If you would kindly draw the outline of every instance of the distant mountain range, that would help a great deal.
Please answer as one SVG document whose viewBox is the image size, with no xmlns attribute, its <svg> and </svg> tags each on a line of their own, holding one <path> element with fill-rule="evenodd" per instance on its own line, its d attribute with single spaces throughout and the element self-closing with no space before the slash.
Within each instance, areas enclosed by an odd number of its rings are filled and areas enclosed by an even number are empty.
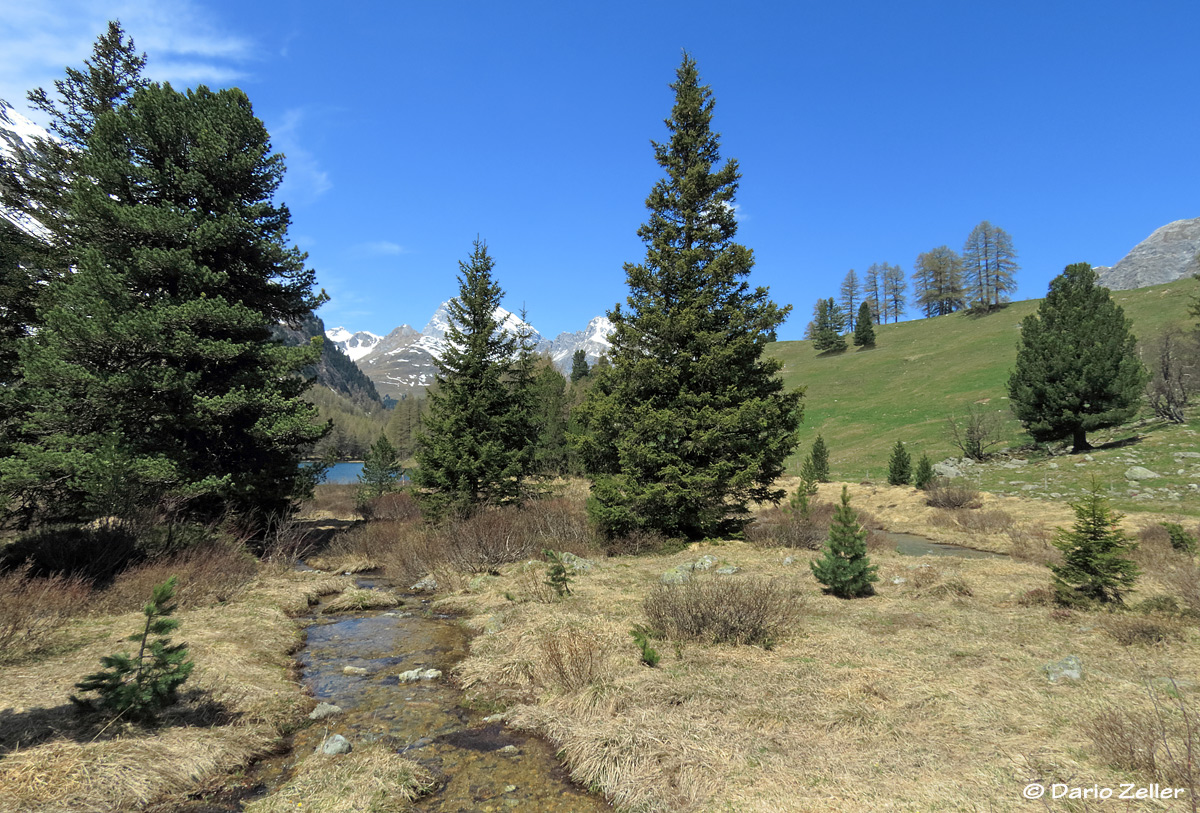
<svg viewBox="0 0 1200 813">
<path fill-rule="evenodd" d="M 433 383 L 436 372 L 435 360 L 440 359 L 447 346 L 445 335 L 449 327 L 448 302 L 443 302 L 419 332 L 407 324 L 399 326 L 385 336 L 337 327 L 325 331 L 328 341 L 356 363 L 374 383 L 381 395 L 399 398 L 402 394 L 425 388 Z M 498 307 L 493 314 L 505 332 L 515 336 L 524 328 L 528 329 L 538 352 L 548 355 L 561 370 L 568 371 L 576 350 L 583 349 L 590 365 L 612 348 L 607 338 L 614 327 L 607 317 L 597 315 L 582 331 L 561 333 L 553 340 L 544 339 L 540 332 L 514 314 Z"/>
</svg>

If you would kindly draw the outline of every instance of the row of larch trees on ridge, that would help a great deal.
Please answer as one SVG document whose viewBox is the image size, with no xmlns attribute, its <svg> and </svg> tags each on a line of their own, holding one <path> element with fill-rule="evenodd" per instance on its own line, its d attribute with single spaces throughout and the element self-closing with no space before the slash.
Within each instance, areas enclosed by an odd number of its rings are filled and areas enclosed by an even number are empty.
<svg viewBox="0 0 1200 813">
<path fill-rule="evenodd" d="M 739 177 L 736 161 L 721 163 L 718 135 L 711 130 L 713 102 L 709 88 L 700 84 L 695 61 L 686 53 L 673 84 L 676 99 L 667 123 L 670 140 L 654 144 L 655 159 L 665 172 L 647 197 L 648 220 L 638 231 L 647 248 L 643 262 L 624 266 L 630 294 L 608 314 L 614 325 L 607 363 L 592 371 L 587 395 L 575 414 L 570 440 L 593 484 L 588 513 L 610 537 L 650 528 L 673 537 L 701 538 L 735 531 L 747 522 L 749 501 L 778 501 L 785 493 L 774 486 L 798 440 L 802 391 L 785 391 L 778 362 L 762 356 L 790 309 L 772 303 L 765 288 L 751 288 L 746 280 L 754 261 L 750 250 L 734 241 L 737 225 L 732 207 Z M 477 242 L 469 262 L 461 264 L 459 295 L 452 306 L 452 352 L 442 359 L 418 457 L 417 481 L 424 489 L 426 505 L 438 512 L 520 501 L 523 476 L 532 470 L 528 452 L 530 409 L 522 400 L 529 378 L 518 369 L 529 354 L 504 345 L 498 325 L 489 318 L 500 298 L 485 245 Z"/>
<path fill-rule="evenodd" d="M 0 384 L 0 492 L 22 522 L 87 522 L 104 517 L 122 520 L 169 505 L 178 517 L 208 521 L 230 512 L 261 517 L 284 512 L 312 483 L 298 465 L 303 451 L 326 431 L 300 396 L 310 383 L 297 373 L 316 359 L 319 346 L 287 347 L 271 338 L 272 325 L 304 319 L 322 300 L 304 255 L 288 243 L 288 208 L 273 201 L 285 168 L 243 91 L 198 89 L 180 92 L 141 76 L 146 59 L 115 21 L 98 41 L 83 70 L 69 69 L 53 95 L 37 89 L 28 98 L 49 115 L 56 140 L 42 139 L 2 161 L 0 201 L 16 220 L 41 224 L 30 231 L 0 218 L 3 309 L 8 323 L 3 337 L 4 379 Z"/>
<path fill-rule="evenodd" d="M 1016 288 L 1015 275 L 1019 268 L 1011 238 L 1005 230 L 984 220 L 971 231 L 960 254 L 943 245 L 922 253 L 917 257 L 911 277 L 913 283 L 912 302 L 926 318 L 944 315 L 968 308 L 977 311 L 992 310 L 1007 302 Z M 841 283 L 832 318 L 835 324 L 843 324 L 843 333 L 857 325 L 852 319 L 862 303 L 866 304 L 875 323 L 897 322 L 906 312 L 908 304 L 907 281 L 902 267 L 885 263 L 873 263 L 861 278 L 854 269 L 849 270 Z M 814 308 L 814 318 L 805 337 L 811 339 L 815 335 L 818 303 Z"/>
</svg>

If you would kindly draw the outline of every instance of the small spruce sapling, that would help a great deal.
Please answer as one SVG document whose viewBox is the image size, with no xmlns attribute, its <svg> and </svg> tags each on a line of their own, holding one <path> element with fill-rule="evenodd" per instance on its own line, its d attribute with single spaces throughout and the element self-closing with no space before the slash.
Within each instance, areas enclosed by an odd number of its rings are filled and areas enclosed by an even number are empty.
<svg viewBox="0 0 1200 813">
<path fill-rule="evenodd" d="M 902 441 L 897 441 L 892 453 L 889 463 L 888 484 L 896 486 L 910 484 L 912 478 L 911 458 Z"/>
<path fill-rule="evenodd" d="M 652 634 L 652 630 L 644 625 L 638 624 L 631 629 L 630 633 L 640 650 L 642 663 L 652 668 L 657 666 L 660 661 L 661 657 L 660 653 L 651 646 L 649 640 Z"/>
<path fill-rule="evenodd" d="M 554 589 L 560 599 L 571 594 L 570 586 L 571 575 L 562 558 L 562 554 L 550 549 L 543 549 L 542 553 L 549 562 L 546 573 L 546 584 Z"/>
<path fill-rule="evenodd" d="M 935 475 L 932 464 L 927 455 L 923 453 L 917 465 L 914 476 L 914 484 L 917 489 L 925 490 L 934 481 Z"/>
<path fill-rule="evenodd" d="M 872 583 L 878 580 L 877 567 L 869 563 L 866 546 L 867 530 L 859 524 L 856 513 L 850 506 L 850 500 L 847 487 L 843 486 L 840 504 L 835 511 L 826 544 L 823 558 L 810 564 L 814 577 L 826 587 L 826 592 L 840 598 L 851 598 L 871 596 L 875 592 Z"/>
<path fill-rule="evenodd" d="M 830 478 L 828 449 L 821 435 L 818 435 L 813 444 L 810 456 L 812 463 L 813 472 L 817 482 L 829 482 Z"/>
<path fill-rule="evenodd" d="M 194 666 L 183 643 L 171 645 L 167 635 L 178 628 L 179 621 L 170 617 L 176 608 L 173 600 L 177 577 L 171 576 L 167 581 L 153 588 L 151 600 L 144 605 L 145 625 L 142 631 L 129 636 L 127 640 L 140 642 L 138 654 L 134 657 L 122 653 L 101 657 L 103 669 L 89 676 L 75 686 L 83 692 L 96 692 L 99 696 L 95 701 L 71 696 L 72 702 L 82 710 L 99 710 L 151 723 L 159 711 L 176 702 L 178 687 L 187 680 Z"/>
<path fill-rule="evenodd" d="M 1160 524 L 1167 531 L 1171 545 L 1173 549 L 1179 551 L 1189 554 L 1195 554 L 1197 551 L 1197 541 L 1196 537 L 1185 530 L 1181 524 L 1165 522 Z"/>
<path fill-rule="evenodd" d="M 1139 573 L 1137 565 L 1126 557 L 1138 546 L 1118 527 L 1123 515 L 1110 510 L 1106 499 L 1094 483 L 1092 489 L 1080 502 L 1071 504 L 1076 516 L 1072 530 L 1057 528 L 1054 544 L 1063 554 L 1063 564 L 1050 566 L 1054 576 L 1054 587 L 1060 601 L 1067 604 L 1077 603 L 1081 600 L 1122 605 L 1124 594 L 1131 589 Z"/>
</svg>

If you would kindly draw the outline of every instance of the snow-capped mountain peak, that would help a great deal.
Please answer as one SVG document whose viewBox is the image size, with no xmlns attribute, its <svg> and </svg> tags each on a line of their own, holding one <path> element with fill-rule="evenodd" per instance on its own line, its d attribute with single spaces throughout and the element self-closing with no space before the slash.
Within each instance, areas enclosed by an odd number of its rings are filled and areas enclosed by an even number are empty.
<svg viewBox="0 0 1200 813">
<path fill-rule="evenodd" d="M 382 341 L 383 337 L 366 331 L 351 332 L 342 326 L 325 330 L 325 337 L 352 360 L 357 361 L 367 355 Z"/>
</svg>

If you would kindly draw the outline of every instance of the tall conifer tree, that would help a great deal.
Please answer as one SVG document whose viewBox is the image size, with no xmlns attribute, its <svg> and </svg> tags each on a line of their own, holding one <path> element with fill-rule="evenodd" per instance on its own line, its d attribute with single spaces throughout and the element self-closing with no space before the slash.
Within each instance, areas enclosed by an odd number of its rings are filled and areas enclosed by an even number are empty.
<svg viewBox="0 0 1200 813">
<path fill-rule="evenodd" d="M 1087 432 L 1120 424 L 1135 416 L 1143 397 L 1147 374 L 1136 353 L 1136 340 L 1121 307 L 1115 304 L 1089 263 L 1072 264 L 1050 283 L 1049 293 L 1036 312 L 1023 319 L 1015 367 L 1008 381 L 1011 408 L 1033 438 L 1041 442 L 1070 438 L 1076 452 L 1091 448 L 1086 439 Z"/>
<path fill-rule="evenodd" d="M 864 300 L 860 306 L 858 313 L 853 336 L 854 345 L 862 348 L 874 348 L 876 341 L 873 325 L 873 321 L 869 303 Z"/>
<path fill-rule="evenodd" d="M 103 484 L 118 475 L 124 482 L 122 505 L 142 505 L 170 496 L 189 499 L 189 512 L 208 518 L 226 511 L 278 513 L 306 487 L 298 465 L 301 450 L 323 435 L 313 408 L 298 398 L 308 384 L 297 372 L 315 360 L 319 346 L 289 348 L 271 340 L 271 325 L 305 318 L 323 299 L 313 294 L 314 275 L 301 253 L 287 244 L 288 210 L 272 201 L 284 171 L 282 156 L 270 153 L 268 134 L 240 90 L 175 92 L 169 85 L 150 85 L 113 112 L 99 114 L 70 189 L 70 226 L 80 257 L 75 272 L 50 287 L 44 324 L 22 347 L 24 433 L 13 454 L 0 463 L 0 488 L 42 517 L 81 520 L 112 514 L 115 507 L 97 502 Z"/>
<path fill-rule="evenodd" d="M 525 411 L 509 382 L 518 338 L 504 332 L 495 314 L 504 293 L 492 276 L 494 262 L 485 243 L 477 238 L 468 261 L 459 263 L 459 295 L 449 302 L 450 325 L 445 335 L 448 347 L 439 360 L 435 387 L 430 391 L 428 411 L 424 417 L 416 455 L 417 465 L 413 479 L 422 489 L 422 503 L 433 515 L 465 514 L 479 506 L 520 502 L 522 476 L 527 473 L 528 433 L 513 423 Z"/>
<path fill-rule="evenodd" d="M 583 431 L 576 440 L 593 482 L 591 513 L 608 535 L 649 527 L 673 536 L 699 538 L 736 530 L 747 522 L 749 501 L 778 501 L 786 492 L 773 486 L 796 443 L 802 392 L 784 390 L 777 361 L 762 356 L 788 312 L 771 301 L 766 288 L 751 289 L 745 280 L 753 263 L 752 251 L 733 241 L 737 228 L 733 206 L 739 175 L 735 160 L 720 163 L 718 135 L 711 130 L 713 102 L 709 88 L 700 84 L 695 61 L 685 54 L 674 84 L 675 102 L 667 123 L 670 141 L 654 144 L 655 158 L 665 173 L 646 199 L 650 219 L 638 230 L 647 248 L 643 263 L 625 265 L 629 290 L 626 310 L 619 305 L 608 315 L 614 324 L 610 370 L 600 371 L 582 410 Z"/>
</svg>

